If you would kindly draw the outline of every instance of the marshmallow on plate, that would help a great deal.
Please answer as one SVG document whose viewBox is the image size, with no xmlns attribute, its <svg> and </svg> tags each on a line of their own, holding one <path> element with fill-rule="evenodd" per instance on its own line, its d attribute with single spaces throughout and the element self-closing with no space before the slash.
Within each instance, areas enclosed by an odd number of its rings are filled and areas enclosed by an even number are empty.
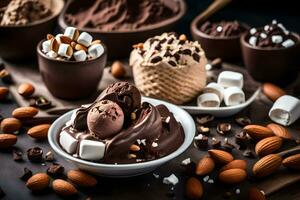
<svg viewBox="0 0 300 200">
<path fill-rule="evenodd" d="M 226 88 L 227 87 L 231 87 L 235 86 L 241 88 L 243 87 L 243 75 L 241 73 L 230 71 L 224 71 L 220 73 L 218 77 L 218 79 L 217 83 Z"/>
<path fill-rule="evenodd" d="M 203 107 L 219 107 L 220 105 L 220 100 L 218 96 L 214 93 L 205 93 L 201 95 L 200 95 L 197 100 L 198 106 Z"/>
<path fill-rule="evenodd" d="M 73 49 L 70 45 L 66 44 L 63 44 L 63 43 L 59 45 L 58 53 L 59 55 L 67 58 L 71 58 L 71 57 L 73 53 Z"/>
<path fill-rule="evenodd" d="M 103 158 L 105 149 L 105 145 L 103 142 L 90 140 L 83 140 L 80 142 L 79 153 L 79 157 L 83 159 L 90 160 L 99 160 Z"/>
<path fill-rule="evenodd" d="M 67 27 L 65 30 L 64 35 L 72 39 L 73 40 L 77 40 L 78 36 L 79 36 L 79 32 L 77 28 L 73 27 Z"/>
<path fill-rule="evenodd" d="M 51 40 L 46 40 L 48 41 L 44 41 L 42 44 L 42 51 L 45 53 L 47 53 L 51 51 Z"/>
<path fill-rule="evenodd" d="M 277 99 L 275 103 L 273 105 L 269 112 L 269 116 L 273 121 L 282 125 L 287 126 L 291 124 L 297 120 L 300 116 L 300 100 L 292 96 L 286 95 L 284 95 Z"/>
<path fill-rule="evenodd" d="M 73 55 L 75 60 L 78 61 L 85 61 L 87 57 L 87 55 L 85 51 L 83 50 L 78 50 L 80 51 L 76 51 Z"/>
<path fill-rule="evenodd" d="M 104 49 L 102 45 L 100 44 L 95 44 L 93 45 L 88 48 L 88 52 L 89 56 L 93 57 L 91 58 L 96 58 L 101 56 L 104 52 Z"/>
<path fill-rule="evenodd" d="M 78 43 L 84 45 L 85 47 L 89 47 L 91 44 L 93 39 L 91 35 L 90 34 L 86 32 L 82 32 L 79 36 L 77 40 Z"/>
<path fill-rule="evenodd" d="M 241 88 L 237 87 L 233 86 L 235 87 L 229 87 L 224 90 L 224 101 L 227 106 L 231 106 L 238 105 L 245 102 L 245 95 Z"/>
<path fill-rule="evenodd" d="M 211 83 L 210 83 L 204 88 L 203 93 L 213 93 L 215 94 L 219 97 L 220 103 L 223 99 L 224 90 L 223 86 L 220 85 L 214 82 L 213 82 Z"/>
<path fill-rule="evenodd" d="M 78 143 L 78 140 L 71 136 L 68 132 L 64 131 L 62 131 L 60 135 L 59 142 L 63 149 L 70 154 L 74 154 L 76 151 Z"/>
</svg>

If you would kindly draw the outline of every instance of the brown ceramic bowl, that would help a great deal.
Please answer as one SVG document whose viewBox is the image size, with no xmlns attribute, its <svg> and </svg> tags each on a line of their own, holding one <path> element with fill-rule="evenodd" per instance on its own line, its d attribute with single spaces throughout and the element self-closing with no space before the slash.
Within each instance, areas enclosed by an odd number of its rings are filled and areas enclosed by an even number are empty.
<svg viewBox="0 0 300 200">
<path fill-rule="evenodd" d="M 255 79 L 259 81 L 266 82 L 272 82 L 281 85 L 285 85 L 293 80 L 297 74 L 297 71 L 299 71 L 300 64 L 299 60 L 300 50 L 300 39 L 299 35 L 295 33 L 291 33 L 295 40 L 298 41 L 294 46 L 287 48 L 264 48 L 251 46 L 246 40 L 250 36 L 246 32 L 241 38 L 241 46 L 245 65 L 251 76 Z"/>
<path fill-rule="evenodd" d="M 162 22 L 136 30 L 120 31 L 103 31 L 92 28 L 83 28 L 78 30 L 85 31 L 90 33 L 93 37 L 101 39 L 107 46 L 108 51 L 109 59 L 123 58 L 128 57 L 132 49 L 132 45 L 136 44 L 140 42 L 143 42 L 150 37 L 166 32 L 172 31 L 174 27 L 178 22 L 184 15 L 186 11 L 186 5 L 184 0 L 178 0 L 181 8 L 179 13 L 175 16 Z M 74 0 L 68 2 L 65 8 L 61 14 L 59 18 L 59 25 L 62 30 L 69 26 L 64 19 L 65 13 L 71 12 L 79 8 L 84 5 L 88 2 L 87 0 L 83 1 L 78 1 Z"/>
<path fill-rule="evenodd" d="M 73 100 L 82 99 L 96 92 L 98 84 L 102 77 L 103 71 L 106 64 L 107 58 L 107 50 L 104 44 L 104 52 L 101 56 L 96 59 L 78 62 L 79 61 L 70 61 L 58 60 L 47 57 L 41 50 L 43 40 L 38 44 L 37 49 L 39 69 L 45 84 L 53 96 L 64 99 Z"/>
<path fill-rule="evenodd" d="M 199 23 L 199 16 L 195 18 L 191 24 L 191 32 L 194 40 L 199 41 L 206 54 L 206 56 L 210 59 L 220 58 L 224 61 L 237 61 L 241 60 L 242 56 L 241 57 L 240 39 L 241 35 L 237 36 L 227 37 L 218 37 L 209 35 L 201 31 L 200 30 L 199 28 L 202 24 Z M 246 29 L 249 29 L 249 26 L 243 23 L 240 24 Z"/>
<path fill-rule="evenodd" d="M 10 60 L 15 60 L 13 61 L 19 60 L 30 59 L 36 55 L 36 47 L 39 41 L 43 39 L 47 33 L 51 33 L 54 29 L 57 22 L 57 19 L 64 6 L 64 0 L 52 0 L 51 7 L 53 14 L 48 17 L 32 23 L 26 25 L 10 26 L 0 26 L 0 56 L 5 59 Z M 9 0 L 0 0 L 0 8 L 8 4 Z"/>
</svg>

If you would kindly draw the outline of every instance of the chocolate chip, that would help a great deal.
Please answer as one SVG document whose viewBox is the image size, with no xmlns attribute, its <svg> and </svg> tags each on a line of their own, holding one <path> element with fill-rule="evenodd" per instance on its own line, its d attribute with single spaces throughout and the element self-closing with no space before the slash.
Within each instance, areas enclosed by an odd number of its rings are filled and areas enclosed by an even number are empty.
<svg viewBox="0 0 300 200">
<path fill-rule="evenodd" d="M 52 107 L 52 105 L 51 101 L 50 101 L 44 97 L 43 96 L 39 96 L 36 100 L 35 103 L 36 107 L 40 108 L 41 109 L 48 109 Z"/>
<path fill-rule="evenodd" d="M 165 38 L 163 39 L 158 43 L 162 44 L 166 42 L 168 40 Z"/>
<path fill-rule="evenodd" d="M 253 151 L 249 149 L 248 149 L 243 152 L 243 156 L 249 158 L 255 158 L 255 155 Z"/>
<path fill-rule="evenodd" d="M 208 137 L 204 135 L 200 134 L 194 138 L 194 143 L 197 148 L 202 149 L 206 149 L 208 146 Z"/>
<path fill-rule="evenodd" d="M 43 159 L 43 151 L 42 149 L 38 147 L 33 147 L 35 148 L 28 149 L 27 154 L 28 159 L 32 162 L 41 162 Z"/>
<path fill-rule="evenodd" d="M 150 62 L 152 63 L 156 63 L 161 61 L 162 59 L 163 58 L 159 56 L 155 56 L 157 57 L 152 58 Z"/>
<path fill-rule="evenodd" d="M 226 151 L 231 152 L 235 147 L 235 145 L 229 142 L 227 138 L 225 138 L 225 140 L 223 144 L 221 146 L 222 149 Z"/>
<path fill-rule="evenodd" d="M 4 191 L 3 191 L 1 187 L 0 188 L 0 198 L 2 198 L 6 195 Z"/>
<path fill-rule="evenodd" d="M 185 55 L 191 55 L 192 53 L 193 52 L 189 49 L 183 49 L 185 50 L 181 50 L 181 53 Z"/>
<path fill-rule="evenodd" d="M 195 61 L 199 62 L 200 60 L 200 55 L 196 54 L 198 53 L 193 53 L 192 56 Z"/>
<path fill-rule="evenodd" d="M 193 176 L 195 174 L 196 168 L 196 163 L 192 161 L 188 164 L 187 165 L 183 165 L 183 166 L 185 169 L 185 173 L 188 175 Z"/>
<path fill-rule="evenodd" d="M 243 127 L 248 125 L 251 124 L 251 120 L 247 117 L 239 117 L 235 119 L 236 123 L 241 126 Z"/>
<path fill-rule="evenodd" d="M 238 144 L 240 147 L 240 149 L 244 149 L 249 145 L 250 139 L 245 132 L 241 131 L 241 132 L 236 134 L 235 136 L 235 140 L 236 144 Z"/>
<path fill-rule="evenodd" d="M 23 159 L 23 154 L 20 150 L 14 149 L 12 152 L 13 156 L 13 160 L 16 161 L 22 161 Z"/>
<path fill-rule="evenodd" d="M 50 151 L 46 153 L 45 160 L 49 162 L 52 162 L 54 160 L 54 156 L 52 152 Z"/>
<path fill-rule="evenodd" d="M 221 147 L 221 141 L 215 138 L 212 138 L 212 140 L 211 144 L 214 149 L 217 149 Z"/>
<path fill-rule="evenodd" d="M 170 38 L 168 41 L 168 44 L 172 44 L 174 40 L 174 38 Z"/>
<path fill-rule="evenodd" d="M 177 51 L 173 56 L 175 57 L 176 61 L 179 61 L 180 59 L 180 55 Z"/>
<path fill-rule="evenodd" d="M 155 46 L 155 48 L 158 52 L 161 48 L 161 45 L 159 44 Z"/>
<path fill-rule="evenodd" d="M 203 125 L 198 125 L 197 128 L 198 133 L 208 136 L 210 132 L 210 129 L 207 127 L 201 126 Z"/>
<path fill-rule="evenodd" d="M 25 167 L 24 169 L 24 173 L 23 174 L 20 178 L 21 180 L 26 181 L 31 177 L 33 173 L 32 172 L 32 171 Z"/>
<path fill-rule="evenodd" d="M 204 125 L 214 120 L 214 116 L 213 115 L 205 114 L 203 115 L 198 115 L 196 118 L 196 122 L 201 125 Z"/>
<path fill-rule="evenodd" d="M 62 175 L 64 171 L 64 167 L 57 163 L 53 163 L 47 170 L 47 173 L 48 175 L 56 177 Z"/>
<path fill-rule="evenodd" d="M 217 125 L 217 133 L 218 133 L 222 135 L 228 134 L 231 130 L 231 124 L 227 123 L 221 123 Z"/>
<path fill-rule="evenodd" d="M 167 62 L 170 64 L 170 65 L 175 67 L 177 65 L 176 62 L 175 62 L 171 60 Z"/>
<path fill-rule="evenodd" d="M 0 77 L 3 82 L 7 84 L 13 84 L 13 80 L 11 76 L 7 70 L 5 69 L 4 69 L 0 71 Z"/>
</svg>

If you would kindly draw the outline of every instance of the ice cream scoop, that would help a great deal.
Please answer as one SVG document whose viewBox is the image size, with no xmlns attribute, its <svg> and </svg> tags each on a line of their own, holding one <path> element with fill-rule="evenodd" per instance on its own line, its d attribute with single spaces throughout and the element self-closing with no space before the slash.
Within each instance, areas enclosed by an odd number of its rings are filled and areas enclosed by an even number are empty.
<svg viewBox="0 0 300 200">
<path fill-rule="evenodd" d="M 112 137 L 122 129 L 124 121 L 124 114 L 120 106 L 114 102 L 113 102 L 109 100 L 102 100 L 93 105 L 93 106 L 89 111 L 87 117 L 87 125 L 90 132 L 96 137 L 100 139 L 104 139 Z"/>
</svg>

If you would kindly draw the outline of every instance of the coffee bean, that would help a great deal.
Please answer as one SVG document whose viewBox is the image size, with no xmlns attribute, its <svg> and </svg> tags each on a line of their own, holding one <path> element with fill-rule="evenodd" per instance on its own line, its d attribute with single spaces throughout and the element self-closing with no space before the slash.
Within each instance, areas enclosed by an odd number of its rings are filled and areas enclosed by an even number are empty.
<svg viewBox="0 0 300 200">
<path fill-rule="evenodd" d="M 199 125 L 198 127 L 197 125 L 197 129 L 198 133 L 208 136 L 210 132 L 210 129 L 207 127 L 206 127 Z"/>
<path fill-rule="evenodd" d="M 201 125 L 204 125 L 214 120 L 214 116 L 212 115 L 207 114 L 205 115 L 200 115 L 196 117 L 196 122 Z"/>
<path fill-rule="evenodd" d="M 23 174 L 20 178 L 21 180 L 26 181 L 31 177 L 33 173 L 32 172 L 32 171 L 25 167 L 24 170 Z"/>
<path fill-rule="evenodd" d="M 236 123 L 241 126 L 243 127 L 248 125 L 251 124 L 251 120 L 247 117 L 239 117 L 235 119 Z"/>
<path fill-rule="evenodd" d="M 227 123 L 221 123 L 217 125 L 217 133 L 218 133 L 222 135 L 228 134 L 231 130 L 231 124 Z"/>
<path fill-rule="evenodd" d="M 14 149 L 12 152 L 13 156 L 13 160 L 16 161 L 22 161 L 23 159 L 23 154 L 20 150 Z"/>
<path fill-rule="evenodd" d="M 64 167 L 57 163 L 53 163 L 47 170 L 47 174 L 51 176 L 56 177 L 62 175 L 64 171 Z"/>
<path fill-rule="evenodd" d="M 44 97 L 43 96 L 39 96 L 36 100 L 35 103 L 36 107 L 40 108 L 41 109 L 48 109 L 52 107 L 52 105 L 51 101 L 50 101 Z"/>
<path fill-rule="evenodd" d="M 28 149 L 27 154 L 28 159 L 32 162 L 41 162 L 43 159 L 43 151 L 42 149 L 38 147 L 36 147 Z"/>
<path fill-rule="evenodd" d="M 159 56 L 155 56 L 157 57 L 152 58 L 150 62 L 152 63 L 156 63 L 161 61 L 162 59 L 163 58 Z"/>
</svg>

